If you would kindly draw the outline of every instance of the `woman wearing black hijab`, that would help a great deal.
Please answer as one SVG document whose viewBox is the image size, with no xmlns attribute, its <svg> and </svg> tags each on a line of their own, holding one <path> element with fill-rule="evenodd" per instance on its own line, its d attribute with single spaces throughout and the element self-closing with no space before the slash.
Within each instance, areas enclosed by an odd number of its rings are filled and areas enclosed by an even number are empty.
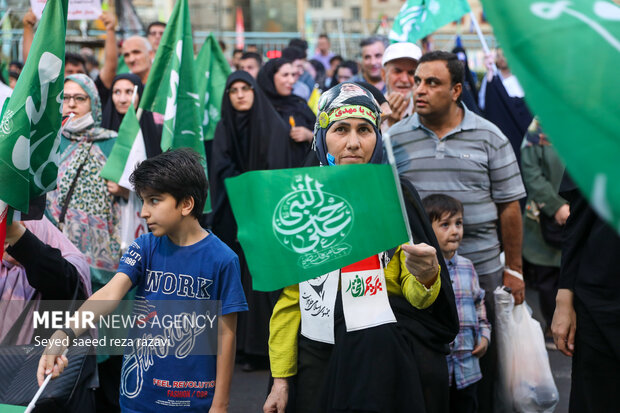
<svg viewBox="0 0 620 413">
<path fill-rule="evenodd" d="M 131 102 L 134 86 L 138 86 L 136 105 L 138 104 L 144 90 L 144 86 L 138 76 L 134 74 L 129 73 L 117 75 L 113 80 L 111 88 L 111 94 L 103 109 L 102 122 L 101 126 L 107 129 L 118 131 L 123 118 L 126 113 Z M 143 136 L 147 157 L 151 157 L 161 153 L 161 149 L 160 145 L 162 132 L 162 125 L 157 125 L 154 120 L 152 112 L 147 111 L 143 111 L 139 121 Z"/>
<path fill-rule="evenodd" d="M 298 167 L 303 165 L 304 161 L 310 150 L 313 137 L 313 129 L 316 118 L 306 101 L 292 93 L 293 87 L 297 79 L 294 68 L 288 59 L 279 58 L 271 60 L 265 64 L 258 74 L 257 81 L 265 94 L 279 115 L 290 128 L 289 137 L 295 143 L 291 147 L 291 167 Z"/>
<path fill-rule="evenodd" d="M 251 278 L 243 252 L 237 238 L 237 226 L 232 212 L 224 183 L 225 179 L 253 170 L 280 169 L 290 166 L 290 147 L 294 144 L 289 138 L 289 129 L 262 92 L 251 75 L 244 71 L 236 71 L 229 76 L 222 102 L 221 119 L 217 125 L 214 136 L 210 169 L 210 184 L 213 213 L 211 226 L 214 233 L 232 249 L 239 256 L 242 275 L 242 282 L 250 311 L 239 315 L 237 333 L 237 349 L 246 355 L 245 370 L 250 370 L 262 364 L 267 367 L 269 323 L 272 308 L 277 298 L 275 293 L 252 291 Z"/>
</svg>

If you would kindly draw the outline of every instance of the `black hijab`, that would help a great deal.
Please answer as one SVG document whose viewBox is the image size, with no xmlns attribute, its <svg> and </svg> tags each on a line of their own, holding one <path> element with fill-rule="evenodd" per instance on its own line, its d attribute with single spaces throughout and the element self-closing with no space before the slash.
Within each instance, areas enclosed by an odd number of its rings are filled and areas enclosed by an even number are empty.
<svg viewBox="0 0 620 413">
<path fill-rule="evenodd" d="M 223 95 L 220 120 L 214 134 L 210 171 L 210 181 L 213 212 L 213 229 L 216 235 L 229 245 L 236 239 L 236 225 L 230 207 L 223 180 L 251 170 L 281 169 L 291 167 L 290 155 L 293 142 L 289 137 L 289 127 L 278 114 L 258 86 L 254 78 L 245 71 L 235 71 L 227 78 L 226 91 L 236 82 L 241 81 L 252 87 L 254 94 L 253 106 L 246 112 L 235 111 L 227 92 Z"/>
<path fill-rule="evenodd" d="M 104 105 L 101 126 L 107 129 L 118 131 L 124 115 L 118 112 L 114 104 L 112 97 L 113 89 L 116 82 L 120 80 L 127 80 L 139 88 L 137 89 L 138 97 L 138 101 L 142 95 L 144 88 L 140 78 L 136 75 L 131 73 L 116 75 L 110 88 L 110 97 Z M 154 120 L 152 111 L 143 111 L 139 121 L 143 135 L 147 157 L 151 157 L 161 153 L 161 149 L 160 145 L 162 132 L 162 125 L 157 125 Z"/>
<path fill-rule="evenodd" d="M 277 92 L 274 81 L 274 76 L 283 65 L 291 62 L 283 57 L 271 60 L 264 65 L 259 72 L 257 79 L 258 83 L 265 94 L 286 125 L 290 125 L 289 120 L 291 116 L 295 120 L 295 125 L 304 127 L 312 131 L 315 123 L 316 117 L 305 100 L 294 94 L 283 96 Z M 294 166 L 302 166 L 303 162 L 309 151 L 311 146 L 311 142 L 303 142 L 292 145 L 293 151 L 291 159 Z"/>
</svg>

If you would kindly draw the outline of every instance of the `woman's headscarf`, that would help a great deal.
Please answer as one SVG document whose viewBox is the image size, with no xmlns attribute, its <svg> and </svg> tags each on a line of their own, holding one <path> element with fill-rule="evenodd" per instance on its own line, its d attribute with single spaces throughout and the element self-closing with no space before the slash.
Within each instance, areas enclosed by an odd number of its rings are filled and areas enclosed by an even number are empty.
<svg viewBox="0 0 620 413">
<path fill-rule="evenodd" d="M 93 141 L 103 139 L 107 139 L 116 135 L 116 133 L 107 129 L 101 127 L 102 117 L 101 101 L 95 84 L 91 78 L 84 74 L 73 74 L 65 77 L 65 83 L 70 80 L 78 84 L 90 98 L 91 113 L 94 123 L 90 126 L 78 132 L 69 132 L 66 130 L 62 133 L 71 140 L 78 140 L 85 136 L 89 141 Z"/>
<path fill-rule="evenodd" d="M 294 94 L 283 96 L 278 93 L 275 86 L 274 77 L 283 65 L 292 62 L 283 58 L 269 60 L 261 69 L 257 77 L 257 82 L 276 110 L 288 123 L 288 116 L 294 116 L 296 122 L 296 126 L 304 126 L 311 129 L 315 121 L 315 116 L 305 100 Z"/>
<path fill-rule="evenodd" d="M 214 135 L 210 169 L 211 194 L 213 209 L 213 231 L 229 245 L 236 239 L 236 227 L 224 185 L 224 179 L 252 170 L 279 169 L 291 167 L 291 149 L 293 142 L 289 137 L 289 128 L 272 106 L 251 75 L 244 71 L 235 71 L 227 78 L 226 91 L 236 82 L 241 81 L 252 87 L 254 95 L 252 107 L 247 111 L 242 112 L 235 110 L 227 92 L 222 96 L 221 119 L 217 125 Z"/>
<path fill-rule="evenodd" d="M 383 155 L 383 148 L 381 132 L 379 127 L 381 110 L 379 104 L 370 92 L 358 84 L 351 82 L 344 82 L 328 90 L 320 97 L 318 108 L 319 114 L 314 129 L 315 149 L 321 165 L 330 165 L 326 142 L 326 134 L 328 130 L 336 121 L 348 118 L 362 118 L 368 120 L 372 125 L 377 137 L 375 148 L 369 163 L 382 163 Z"/>
<path fill-rule="evenodd" d="M 108 129 L 118 131 L 123 118 L 124 114 L 119 113 L 114 104 L 112 96 L 114 85 L 121 80 L 129 80 L 133 85 L 138 87 L 137 92 L 138 94 L 136 102 L 139 102 L 144 90 L 144 86 L 139 76 L 131 73 L 118 74 L 113 80 L 110 90 L 111 92 L 110 97 L 104 105 L 101 127 Z M 157 125 L 154 120 L 152 111 L 143 111 L 139 121 L 140 126 L 143 136 L 147 157 L 151 157 L 161 153 L 161 146 L 162 125 Z"/>
</svg>

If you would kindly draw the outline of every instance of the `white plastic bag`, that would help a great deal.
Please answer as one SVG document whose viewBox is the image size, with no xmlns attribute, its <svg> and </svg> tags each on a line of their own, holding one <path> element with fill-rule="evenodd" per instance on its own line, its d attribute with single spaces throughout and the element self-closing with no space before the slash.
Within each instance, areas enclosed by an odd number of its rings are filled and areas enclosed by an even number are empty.
<svg viewBox="0 0 620 413">
<path fill-rule="evenodd" d="M 494 293 L 496 312 L 496 323 L 495 330 L 498 343 L 498 355 L 500 374 L 507 398 L 511 401 L 515 411 L 522 413 L 532 413 L 537 412 L 552 413 L 559 401 L 559 394 L 552 375 L 544 340 L 543 332 L 539 323 L 531 317 L 530 311 L 525 302 L 521 305 L 515 306 L 512 295 L 499 286 Z"/>
<path fill-rule="evenodd" d="M 130 190 L 129 193 L 128 201 L 121 204 L 120 230 L 121 242 L 121 251 L 124 253 L 132 242 L 142 234 L 147 233 L 147 227 L 146 222 L 140 215 L 142 207 L 142 202 L 134 191 Z"/>
</svg>

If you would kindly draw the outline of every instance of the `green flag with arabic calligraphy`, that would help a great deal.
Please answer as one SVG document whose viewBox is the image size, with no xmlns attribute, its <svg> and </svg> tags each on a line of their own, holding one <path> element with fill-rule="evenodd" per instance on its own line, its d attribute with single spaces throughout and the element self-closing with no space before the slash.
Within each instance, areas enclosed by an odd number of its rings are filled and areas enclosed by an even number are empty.
<svg viewBox="0 0 620 413">
<path fill-rule="evenodd" d="M 65 36 L 67 16 L 67 0 L 49 0 L 46 4 L 25 65 L 20 75 L 12 95 L 5 105 L 0 126 L 0 199 L 17 210 L 28 213 L 30 199 L 53 190 L 56 186 L 59 157 L 62 94 L 64 86 L 64 70 Z"/>
<path fill-rule="evenodd" d="M 191 148 L 199 154 L 204 161 L 205 172 L 207 172 L 201 113 L 201 102 L 198 91 L 193 50 L 193 40 L 187 0 L 180 0 L 176 3 L 159 45 L 140 104 L 140 108 L 163 114 L 164 120 L 161 142 L 162 150 L 181 148 Z M 209 198 L 205 205 L 204 213 L 211 211 Z"/>
<path fill-rule="evenodd" d="M 408 237 L 392 171 L 389 165 L 343 165 L 331 167 L 318 167 L 264 171 L 253 171 L 226 180 L 226 188 L 238 227 L 238 238 L 241 244 L 252 275 L 254 290 L 272 291 L 310 279 L 359 261 L 407 241 Z"/>
<path fill-rule="evenodd" d="M 620 151 L 620 94 L 620 79 L 617 74 L 620 67 L 620 6 L 608 0 L 539 1 L 527 0 L 512 1 L 494 0 L 483 0 L 485 12 L 508 60 L 511 69 L 524 88 L 527 104 L 539 118 L 543 128 L 564 162 L 571 176 L 590 201 L 595 210 L 620 233 L 620 169 L 617 164 Z"/>
<path fill-rule="evenodd" d="M 195 60 L 195 64 L 197 72 L 197 89 L 201 102 L 200 107 L 203 108 L 203 132 L 205 141 L 212 140 L 214 136 L 216 126 L 221 117 L 221 107 L 226 81 L 231 72 L 230 67 L 220 47 L 212 33 L 210 33 Z"/>
<path fill-rule="evenodd" d="M 457 20 L 470 11 L 469 3 L 465 0 L 408 0 L 403 5 L 394 20 L 393 27 L 389 34 L 389 39 L 393 42 L 415 42 L 432 33 L 443 26 Z"/>
</svg>

